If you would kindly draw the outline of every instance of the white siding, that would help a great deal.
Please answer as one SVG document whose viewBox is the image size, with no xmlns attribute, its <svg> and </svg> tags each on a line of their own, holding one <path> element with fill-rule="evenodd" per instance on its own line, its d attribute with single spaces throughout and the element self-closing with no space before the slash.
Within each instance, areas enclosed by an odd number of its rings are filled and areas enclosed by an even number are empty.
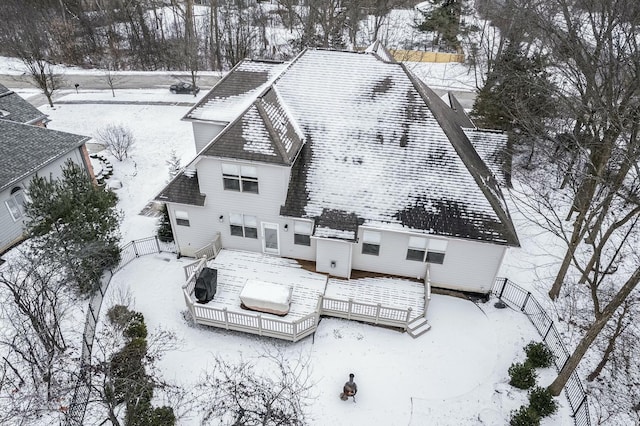
<svg viewBox="0 0 640 426">
<path fill-rule="evenodd" d="M 223 247 L 228 248 L 254 251 L 258 252 L 262 251 L 262 233 L 260 228 L 256 239 L 230 235 L 229 213 L 237 213 L 256 216 L 259 227 L 262 222 L 279 224 L 280 256 L 290 256 L 294 253 L 293 242 L 293 221 L 282 218 L 279 214 L 281 205 L 284 204 L 290 171 L 287 166 L 275 166 L 253 163 L 237 162 L 203 157 L 197 165 L 200 192 L 206 194 L 205 207 L 174 205 L 169 208 L 170 212 L 177 210 L 187 211 L 190 216 L 190 227 L 178 226 L 174 228 L 174 232 L 181 254 L 190 257 L 196 250 L 211 242 L 216 233 L 220 232 Z M 223 190 L 222 163 L 251 165 L 257 168 L 259 194 Z M 284 224 L 288 224 L 289 231 L 283 232 Z M 175 226 L 175 216 L 171 213 L 172 222 Z M 304 247 L 310 252 L 310 248 Z"/>
<path fill-rule="evenodd" d="M 31 175 L 21 181 L 15 183 L 0 194 L 0 252 L 7 248 L 14 242 L 22 237 L 24 225 L 23 219 L 16 221 L 13 220 L 6 206 L 5 201 L 10 197 L 12 189 L 16 187 L 27 188 L 34 175 Z M 58 178 L 62 175 L 62 168 L 67 159 L 70 159 L 79 165 L 84 166 L 81 153 L 79 149 L 75 149 L 64 156 L 42 168 L 37 174 L 37 176 Z"/>
<path fill-rule="evenodd" d="M 316 238 L 317 255 L 316 262 L 316 271 L 326 273 L 334 276 L 346 278 L 350 278 L 351 266 L 351 256 L 353 244 L 345 241 L 320 238 Z"/>
<path fill-rule="evenodd" d="M 430 264 L 431 281 L 434 286 L 452 289 L 485 293 L 491 289 L 502 260 L 506 247 L 492 244 L 456 239 L 448 239 L 448 244 L 443 264 Z M 406 260 L 407 251 L 410 237 L 422 235 L 379 230 L 382 234 L 379 256 L 362 254 L 362 234 L 364 229 L 375 229 L 360 227 L 358 242 L 353 249 L 353 269 L 390 274 L 415 278 L 424 278 L 427 264 L 419 261 Z"/>
<path fill-rule="evenodd" d="M 194 137 L 196 152 L 198 153 L 222 131 L 226 125 L 222 124 L 207 123 L 193 122 L 192 125 Z"/>
</svg>

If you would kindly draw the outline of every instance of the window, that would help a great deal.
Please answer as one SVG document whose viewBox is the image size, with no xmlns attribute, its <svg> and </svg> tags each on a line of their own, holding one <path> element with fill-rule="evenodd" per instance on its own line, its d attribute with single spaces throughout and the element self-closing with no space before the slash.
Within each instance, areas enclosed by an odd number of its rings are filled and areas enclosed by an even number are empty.
<svg viewBox="0 0 640 426">
<path fill-rule="evenodd" d="M 311 242 L 310 237 L 312 233 L 312 223 L 303 221 L 294 221 L 294 244 L 301 245 L 310 246 Z"/>
<path fill-rule="evenodd" d="M 410 237 L 408 247 L 406 259 L 408 260 L 419 261 L 421 262 L 425 260 L 425 258 L 427 247 L 427 239 L 419 237 Z"/>
<path fill-rule="evenodd" d="M 229 190 L 243 192 L 258 193 L 258 183 L 257 168 L 252 166 L 243 166 L 227 164 L 222 164 L 223 180 L 223 186 L 225 190 Z"/>
<path fill-rule="evenodd" d="M 230 229 L 231 235 L 249 238 L 257 239 L 258 234 L 257 231 L 257 220 L 255 216 L 251 216 L 247 215 L 233 213 L 229 216 L 230 218 Z"/>
<path fill-rule="evenodd" d="M 378 232 L 364 230 L 363 233 L 363 239 L 362 252 L 363 254 L 374 255 L 378 256 L 380 248 L 381 234 Z"/>
<path fill-rule="evenodd" d="M 446 250 L 447 248 L 447 241 L 441 240 L 431 239 L 428 243 L 428 248 L 426 258 L 426 262 L 430 263 L 439 264 L 443 264 Z"/>
<path fill-rule="evenodd" d="M 176 224 L 180 226 L 190 226 L 189 218 L 188 216 L 188 212 L 184 211 L 176 210 L 175 212 Z"/>
<path fill-rule="evenodd" d="M 24 205 L 26 200 L 25 195 L 21 188 L 17 187 L 12 189 L 11 194 L 9 199 L 4 202 L 13 220 L 16 221 L 20 220 L 24 215 Z"/>
</svg>

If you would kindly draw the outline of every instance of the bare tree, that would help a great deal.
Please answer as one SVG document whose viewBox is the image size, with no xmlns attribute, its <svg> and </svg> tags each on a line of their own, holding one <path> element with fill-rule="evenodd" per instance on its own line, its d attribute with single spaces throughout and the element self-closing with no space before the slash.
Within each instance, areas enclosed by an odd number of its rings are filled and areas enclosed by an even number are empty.
<svg viewBox="0 0 640 426">
<path fill-rule="evenodd" d="M 112 97 L 115 97 L 115 86 L 119 83 L 123 82 L 124 78 L 120 75 L 115 72 L 115 67 L 113 62 L 109 62 L 106 69 L 104 73 L 104 79 L 110 89 L 112 93 Z"/>
<path fill-rule="evenodd" d="M 54 410 L 59 407 L 53 401 L 61 399 L 68 391 L 66 385 L 70 378 L 70 371 L 66 369 L 69 345 L 68 337 L 63 331 L 64 323 L 68 320 L 73 303 L 65 277 L 54 265 L 50 264 L 37 254 L 24 251 L 0 269 L 0 294 L 6 297 L 1 305 L 3 321 L 3 332 L 0 338 L 0 348 L 6 351 L 2 358 L 4 367 L 0 397 L 3 402 L 0 411 L 0 420 L 9 416 L 18 416 L 24 420 L 39 416 L 43 412 Z"/>
<path fill-rule="evenodd" d="M 265 350 L 265 354 L 253 362 L 243 361 L 236 364 L 223 360 L 220 356 L 216 357 L 213 371 L 208 373 L 204 381 L 199 387 L 204 396 L 202 402 L 206 411 L 203 422 L 216 421 L 238 424 L 286 425 L 297 426 L 306 424 L 306 409 L 312 401 L 311 392 L 312 386 L 308 362 L 300 357 L 295 360 L 287 360 L 283 354 L 276 350 Z M 260 373 L 260 368 L 264 368 L 269 374 Z"/>
<path fill-rule="evenodd" d="M 135 139 L 131 130 L 123 125 L 118 125 L 112 124 L 98 130 L 95 138 L 113 155 L 120 161 L 121 161 L 128 157 L 129 150 L 133 146 Z"/>
</svg>

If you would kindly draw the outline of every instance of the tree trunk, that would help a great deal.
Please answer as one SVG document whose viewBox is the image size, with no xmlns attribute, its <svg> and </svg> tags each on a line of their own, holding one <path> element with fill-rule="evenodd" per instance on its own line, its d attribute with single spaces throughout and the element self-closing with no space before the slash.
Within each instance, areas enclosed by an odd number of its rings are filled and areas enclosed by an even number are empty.
<svg viewBox="0 0 640 426">
<path fill-rule="evenodd" d="M 640 267 L 638 267 L 605 308 L 601 317 L 595 320 L 579 343 L 574 351 L 564 365 L 556 378 L 549 387 L 550 392 L 555 396 L 559 395 L 569 379 L 571 375 L 575 370 L 588 349 L 615 312 L 621 305 L 635 288 L 640 280 Z"/>
<path fill-rule="evenodd" d="M 587 377 L 587 381 L 592 382 L 595 378 L 599 376 L 609 359 L 611 354 L 614 350 L 616 341 L 625 328 L 624 323 L 624 319 L 627 312 L 627 305 L 626 303 L 623 310 L 617 319 L 615 329 L 613 333 L 610 337 L 606 348 L 600 361 L 596 367 Z"/>
</svg>

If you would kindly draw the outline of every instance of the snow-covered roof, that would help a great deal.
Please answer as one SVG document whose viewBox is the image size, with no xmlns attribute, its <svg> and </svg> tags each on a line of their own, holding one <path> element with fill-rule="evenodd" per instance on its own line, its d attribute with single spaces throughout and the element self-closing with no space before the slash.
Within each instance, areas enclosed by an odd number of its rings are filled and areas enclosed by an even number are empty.
<svg viewBox="0 0 640 426">
<path fill-rule="evenodd" d="M 269 86 L 278 75 L 285 69 L 288 64 L 282 62 L 268 61 L 254 61 L 246 60 L 241 62 L 213 87 L 211 91 L 205 96 L 185 115 L 184 119 L 191 120 L 223 122 L 228 122 L 232 121 L 249 106 L 264 89 Z"/>
<path fill-rule="evenodd" d="M 261 86 L 263 95 L 245 109 L 201 154 L 287 164 L 294 159 L 286 201 L 281 210 L 281 215 L 313 219 L 324 223 L 315 231 L 334 235 L 357 231 L 357 225 L 384 223 L 385 227 L 513 245 L 519 243 L 496 180 L 460 126 L 464 120 L 403 65 L 385 60 L 372 51 L 360 53 L 317 50 L 306 50 L 288 65 L 278 67 L 279 76 L 269 75 L 269 90 Z M 323 217 L 356 218 L 355 228 L 323 219 Z M 236 70 L 244 69 L 249 64 L 237 66 Z M 288 136 L 290 150 L 282 149 L 287 144 Z M 266 105 L 273 109 L 269 115 Z M 341 213 L 327 216 L 327 212 Z"/>
</svg>

